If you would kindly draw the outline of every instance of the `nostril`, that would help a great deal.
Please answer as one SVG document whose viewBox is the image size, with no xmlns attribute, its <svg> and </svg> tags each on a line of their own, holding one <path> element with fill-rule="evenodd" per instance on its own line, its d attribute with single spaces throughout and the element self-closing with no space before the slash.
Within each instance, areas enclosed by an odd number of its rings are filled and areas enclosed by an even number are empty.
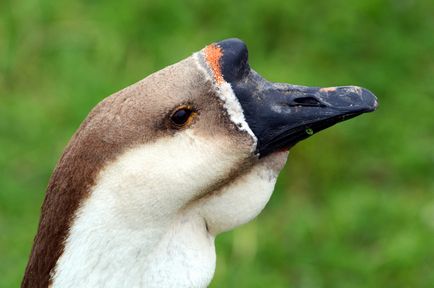
<svg viewBox="0 0 434 288">
<path fill-rule="evenodd" d="M 292 100 L 292 103 L 289 104 L 289 106 L 303 106 L 320 107 L 325 106 L 324 104 L 314 97 L 310 96 L 305 96 L 307 97 L 298 97 Z"/>
</svg>

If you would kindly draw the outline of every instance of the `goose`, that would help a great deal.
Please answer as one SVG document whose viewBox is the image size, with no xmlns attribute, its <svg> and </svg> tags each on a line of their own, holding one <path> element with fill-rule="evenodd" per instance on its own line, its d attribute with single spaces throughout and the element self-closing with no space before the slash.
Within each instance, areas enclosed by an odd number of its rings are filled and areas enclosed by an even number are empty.
<svg viewBox="0 0 434 288">
<path fill-rule="evenodd" d="M 337 123 L 377 109 L 377 98 L 368 90 L 354 86 L 320 88 L 269 82 L 248 66 L 248 48 L 240 39 L 227 39 L 209 45 L 185 59 L 161 70 L 103 100 L 89 114 L 69 142 L 50 179 L 42 207 L 39 225 L 21 287 L 206 287 L 212 279 L 216 263 L 214 240 L 217 235 L 252 220 L 261 212 L 272 194 L 277 177 L 286 162 L 289 149 L 302 140 Z"/>
</svg>

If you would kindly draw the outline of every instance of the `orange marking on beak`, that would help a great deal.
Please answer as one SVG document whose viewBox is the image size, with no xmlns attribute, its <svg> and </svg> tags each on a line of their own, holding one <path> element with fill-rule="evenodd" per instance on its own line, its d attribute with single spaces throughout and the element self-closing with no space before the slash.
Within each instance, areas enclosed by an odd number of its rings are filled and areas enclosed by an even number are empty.
<svg viewBox="0 0 434 288">
<path fill-rule="evenodd" d="M 213 73 L 215 78 L 216 83 L 219 84 L 223 83 L 224 79 L 222 73 L 220 64 L 220 60 L 223 55 L 222 49 L 218 46 L 215 44 L 210 44 L 204 49 L 205 58 Z"/>
<path fill-rule="evenodd" d="M 336 91 L 336 87 L 324 87 L 326 88 L 322 88 L 318 91 L 323 92 L 332 92 Z"/>
</svg>

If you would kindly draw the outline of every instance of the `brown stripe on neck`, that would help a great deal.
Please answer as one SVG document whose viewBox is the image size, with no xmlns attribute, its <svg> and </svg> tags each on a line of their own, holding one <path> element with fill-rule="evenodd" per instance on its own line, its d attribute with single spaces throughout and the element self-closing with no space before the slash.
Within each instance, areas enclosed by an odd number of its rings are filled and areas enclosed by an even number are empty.
<svg viewBox="0 0 434 288">
<path fill-rule="evenodd" d="M 66 149 L 53 173 L 48 186 L 44 202 L 42 206 L 42 211 L 37 235 L 34 240 L 34 244 L 21 287 L 48 287 L 50 280 L 50 274 L 63 251 L 66 238 L 75 212 L 79 206 L 81 201 L 87 196 L 90 187 L 94 185 L 96 174 L 103 165 L 107 154 L 113 154 L 114 147 L 107 146 L 102 143 L 93 143 L 92 138 L 82 136 L 81 130 L 86 126 L 86 121 L 82 127 L 75 135 Z M 87 148 L 97 146 L 97 149 L 91 151 Z"/>
<path fill-rule="evenodd" d="M 129 146 L 147 142 L 149 137 L 153 137 L 152 133 L 143 134 L 143 126 L 125 120 L 125 115 L 134 116 L 137 112 L 130 107 L 140 107 L 141 103 L 135 103 L 138 98 L 130 102 L 130 94 L 122 91 L 103 101 L 92 111 L 71 140 L 58 163 L 49 182 L 42 208 L 38 231 L 35 237 L 33 246 L 21 287 L 37 288 L 48 287 L 57 262 L 63 252 L 65 243 L 76 212 L 83 201 L 89 194 L 91 189 L 95 184 L 99 171 Z"/>
</svg>

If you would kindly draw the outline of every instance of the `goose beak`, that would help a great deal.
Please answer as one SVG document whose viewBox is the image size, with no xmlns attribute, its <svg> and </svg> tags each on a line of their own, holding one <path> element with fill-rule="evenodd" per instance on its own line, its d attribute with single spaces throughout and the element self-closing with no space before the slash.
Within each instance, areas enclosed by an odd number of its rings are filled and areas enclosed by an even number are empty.
<svg viewBox="0 0 434 288">
<path fill-rule="evenodd" d="M 300 141 L 339 122 L 344 121 L 364 113 L 374 111 L 378 105 L 376 98 L 371 92 L 363 88 L 353 86 L 333 87 L 325 88 L 298 86 L 278 83 L 272 83 L 262 80 L 260 85 L 255 85 L 243 90 L 238 86 L 238 95 L 244 98 L 242 102 L 246 120 L 258 139 L 257 154 L 262 157 L 279 150 L 290 148 Z M 246 93 L 250 94 L 250 101 L 245 101 Z"/>
</svg>

